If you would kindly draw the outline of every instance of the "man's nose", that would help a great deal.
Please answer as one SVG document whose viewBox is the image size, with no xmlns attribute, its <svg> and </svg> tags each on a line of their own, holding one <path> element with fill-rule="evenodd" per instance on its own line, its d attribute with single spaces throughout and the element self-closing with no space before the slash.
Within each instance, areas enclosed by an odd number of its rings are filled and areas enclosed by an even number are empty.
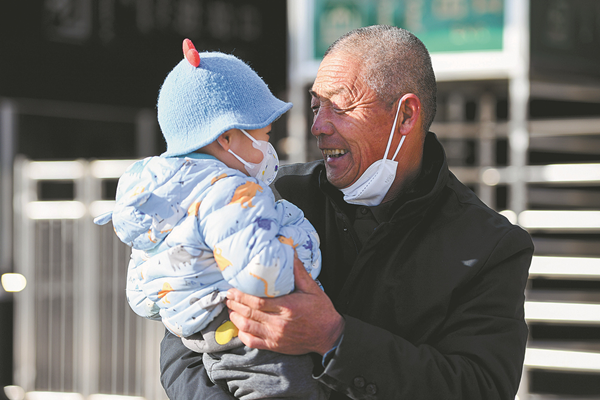
<svg viewBox="0 0 600 400">
<path fill-rule="evenodd" d="M 334 127 L 330 117 L 329 119 L 329 111 L 325 107 L 321 107 L 315 115 L 314 114 L 313 123 L 311 129 L 311 133 L 316 137 L 322 135 L 328 135 L 334 133 Z"/>
</svg>

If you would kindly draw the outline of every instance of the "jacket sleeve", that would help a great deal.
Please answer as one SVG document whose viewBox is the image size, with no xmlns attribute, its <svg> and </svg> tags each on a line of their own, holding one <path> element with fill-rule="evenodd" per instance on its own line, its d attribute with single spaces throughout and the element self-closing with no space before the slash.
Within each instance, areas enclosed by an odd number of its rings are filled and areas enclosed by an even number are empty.
<svg viewBox="0 0 600 400">
<path fill-rule="evenodd" d="M 521 229 L 512 229 L 500 242 L 482 270 L 463 292 L 456 294 L 456 304 L 434 338 L 420 345 L 414 345 L 410 342 L 385 330 L 345 315 L 346 325 L 342 340 L 318 377 L 321 382 L 353 399 L 426 399 L 430 398 L 472 400 L 514 399 L 521 376 L 528 331 L 524 318 L 524 291 L 533 250 L 529 236 Z"/>
<path fill-rule="evenodd" d="M 231 285 L 248 294 L 263 297 L 274 297 L 289 293 L 294 290 L 293 266 L 295 250 L 310 249 L 305 252 L 298 252 L 310 274 L 314 268 L 317 275 L 320 268 L 320 252 L 317 240 L 311 240 L 312 235 L 306 229 L 314 230 L 298 208 L 286 202 L 285 206 L 275 202 L 273 194 L 269 188 L 253 179 L 244 179 L 232 175 L 216 182 L 210 194 L 206 196 L 199 208 L 199 231 L 204 237 L 207 245 L 213 249 L 214 258 L 225 280 Z M 292 211 L 293 216 L 287 215 Z"/>
<path fill-rule="evenodd" d="M 161 375 L 161 383 L 169 399 L 178 400 L 230 400 L 236 399 L 209 380 L 202 362 L 202 354 L 193 352 L 184 346 L 180 339 L 165 330 L 165 335 L 161 343 L 160 365 Z"/>
<path fill-rule="evenodd" d="M 140 256 L 140 251 L 133 249 L 127 270 L 126 298 L 132 310 L 139 316 L 150 319 L 160 321 L 161 319 L 159 314 L 160 310 L 156 303 L 149 299 L 142 289 L 143 283 L 139 276 L 140 263 L 138 260 Z"/>
<path fill-rule="evenodd" d="M 285 236 L 289 236 L 294 238 L 294 242 L 297 243 L 294 247 L 299 259 L 303 262 L 306 269 L 311 275 L 313 279 L 317 279 L 321 269 L 321 261 L 320 240 L 318 234 L 313 226 L 298 207 L 286 200 L 280 200 L 276 202 L 276 209 L 280 217 L 281 230 L 280 233 Z"/>
</svg>

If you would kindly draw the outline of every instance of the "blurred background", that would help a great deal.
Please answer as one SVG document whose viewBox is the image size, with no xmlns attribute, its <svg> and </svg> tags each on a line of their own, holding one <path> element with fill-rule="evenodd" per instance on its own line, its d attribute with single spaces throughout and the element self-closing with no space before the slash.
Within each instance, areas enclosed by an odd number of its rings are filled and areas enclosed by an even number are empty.
<svg viewBox="0 0 600 400">
<path fill-rule="evenodd" d="M 0 307 L 0 399 L 131 399 L 166 400 L 159 382 L 158 346 L 164 332 L 161 324 L 139 318 L 129 310 L 124 296 L 125 270 L 130 250 L 119 242 L 110 226 L 96 227 L 91 219 L 112 207 L 118 178 L 134 159 L 162 153 L 165 147 L 156 122 L 155 101 L 165 75 L 182 59 L 181 42 L 188 36 L 199 50 L 217 50 L 234 54 L 249 63 L 263 77 L 275 95 L 294 103 L 294 108 L 274 124 L 272 139 L 284 164 L 321 158 L 310 132 L 311 118 L 308 93 L 324 50 L 340 35 L 354 28 L 374 24 L 388 24 L 407 28 L 423 40 L 431 52 L 438 83 L 438 113 L 431 130 L 443 141 L 452 171 L 486 203 L 532 233 L 536 247 L 527 293 L 526 316 L 531 329 L 519 399 L 600 399 L 600 0 L 32 0 L 0 2 Z"/>
</svg>

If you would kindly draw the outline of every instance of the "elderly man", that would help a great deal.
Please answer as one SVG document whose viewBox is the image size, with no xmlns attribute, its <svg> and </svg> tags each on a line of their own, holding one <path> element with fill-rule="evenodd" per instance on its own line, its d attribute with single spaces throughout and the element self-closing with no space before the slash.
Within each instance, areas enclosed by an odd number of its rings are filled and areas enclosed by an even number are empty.
<svg viewBox="0 0 600 400">
<path fill-rule="evenodd" d="M 527 335 L 523 309 L 525 283 L 534 246 L 528 234 L 487 207 L 448 170 L 442 146 L 428 129 L 435 115 L 436 83 L 427 49 L 413 34 L 395 27 L 375 26 L 355 30 L 338 39 L 327 51 L 311 90 L 314 119 L 312 130 L 325 160 L 282 168 L 275 186 L 280 195 L 299 206 L 320 234 L 323 259 L 321 279 L 325 293 L 299 268 L 295 268 L 296 292 L 276 299 L 255 298 L 232 289 L 228 295 L 231 321 L 240 329 L 239 337 L 247 346 L 289 354 L 314 354 L 314 377 L 332 389 L 331 399 L 513 399 L 519 386 Z M 230 399 L 206 378 L 200 355 L 189 352 L 174 335 L 167 334 L 162 342 L 161 367 L 163 385 L 171 399 Z"/>
</svg>

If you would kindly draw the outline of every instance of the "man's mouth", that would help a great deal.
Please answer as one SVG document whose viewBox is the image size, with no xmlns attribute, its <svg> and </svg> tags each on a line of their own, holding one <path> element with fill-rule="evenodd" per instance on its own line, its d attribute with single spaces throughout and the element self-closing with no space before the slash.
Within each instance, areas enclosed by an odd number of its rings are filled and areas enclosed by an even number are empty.
<svg viewBox="0 0 600 400">
<path fill-rule="evenodd" d="M 327 158 L 335 158 L 340 157 L 347 153 L 349 151 L 342 149 L 323 149 L 322 151 L 323 155 Z"/>
</svg>

